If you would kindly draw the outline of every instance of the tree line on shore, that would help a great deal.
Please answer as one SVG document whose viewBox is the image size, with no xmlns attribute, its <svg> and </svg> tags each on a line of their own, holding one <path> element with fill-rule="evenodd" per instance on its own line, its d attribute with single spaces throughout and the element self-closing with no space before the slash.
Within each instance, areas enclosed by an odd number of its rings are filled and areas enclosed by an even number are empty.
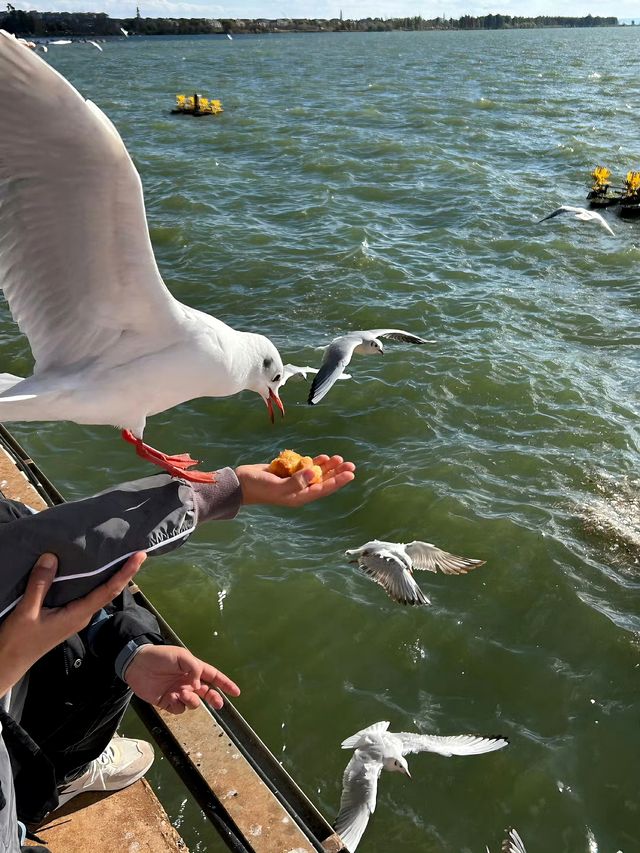
<svg viewBox="0 0 640 853">
<path fill-rule="evenodd" d="M 368 18 L 357 20 L 329 19 L 215 19 L 193 18 L 143 18 L 138 9 L 135 17 L 123 19 L 110 18 L 106 13 L 54 12 L 25 11 L 17 9 L 8 3 L 6 12 L 0 12 L 0 27 L 17 35 L 39 37 L 62 36 L 99 36 L 122 35 L 121 28 L 125 28 L 132 35 L 248 34 L 295 32 L 381 32 L 395 30 L 413 31 L 428 30 L 472 30 L 559 27 L 585 27 L 618 26 L 618 18 L 587 15 L 583 17 L 549 16 L 524 17 L 498 14 L 479 16 L 465 15 L 458 19 L 440 17 L 426 20 L 420 16 L 400 18 Z"/>
</svg>

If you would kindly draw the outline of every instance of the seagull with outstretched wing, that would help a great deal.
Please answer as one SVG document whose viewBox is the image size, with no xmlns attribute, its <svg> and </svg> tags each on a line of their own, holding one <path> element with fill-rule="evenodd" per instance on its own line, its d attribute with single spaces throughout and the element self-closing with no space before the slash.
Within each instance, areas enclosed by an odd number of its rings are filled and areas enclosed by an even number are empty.
<svg viewBox="0 0 640 853">
<path fill-rule="evenodd" d="M 388 595 L 397 602 L 407 605 L 429 605 L 430 601 L 417 584 L 413 575 L 414 570 L 422 570 L 447 574 L 464 574 L 485 564 L 485 561 L 457 556 L 442 550 L 427 542 L 415 541 L 406 544 L 372 540 L 358 548 L 345 551 L 350 563 L 357 563 L 364 573 L 384 588 Z"/>
<path fill-rule="evenodd" d="M 563 214 L 573 214 L 576 219 L 583 221 L 593 221 L 605 228 L 612 236 L 616 236 L 608 223 L 601 214 L 596 211 L 589 210 L 585 208 L 563 205 L 551 213 L 539 220 L 538 224 L 547 220 Z"/>
<path fill-rule="evenodd" d="M 354 853 L 367 826 L 370 817 L 375 810 L 378 780 L 383 769 L 402 773 L 407 776 L 411 776 L 405 756 L 410 753 L 433 752 L 446 757 L 476 755 L 498 750 L 508 745 L 508 739 L 503 737 L 484 737 L 472 735 L 446 736 L 426 735 L 406 732 L 394 733 L 388 731 L 389 721 L 381 721 L 366 728 L 341 743 L 342 749 L 354 749 L 355 751 L 344 772 L 340 809 L 334 825 L 337 832 L 350 853 Z"/>
<path fill-rule="evenodd" d="M 139 455 L 175 475 L 194 480 L 212 480 L 210 473 L 186 470 L 197 463 L 187 454 L 169 456 L 144 443 L 143 434 L 147 417 L 202 396 L 225 397 L 249 388 L 263 397 L 273 421 L 273 403 L 284 413 L 278 392 L 283 372 L 282 358 L 268 337 L 234 330 L 220 320 L 176 301 L 161 279 L 149 236 L 140 177 L 115 126 L 95 104 L 84 99 L 63 76 L 6 32 L 0 31 L 0 78 L 5 101 L 11 104 L 11 115 L 0 130 L 0 284 L 17 325 L 28 338 L 35 361 L 33 375 L 27 379 L 0 373 L 0 422 L 59 420 L 118 426 Z"/>
<path fill-rule="evenodd" d="M 318 369 L 307 366 L 301 367 L 288 363 L 284 365 L 281 384 L 281 388 L 289 381 L 299 382 L 307 379 L 308 374 L 314 375 L 318 373 Z M 344 380 L 352 378 L 349 374 L 343 374 L 338 377 L 339 380 Z"/>
<path fill-rule="evenodd" d="M 312 405 L 319 402 L 328 392 L 336 381 L 341 378 L 354 353 L 362 355 L 384 355 L 384 346 L 380 338 L 420 345 L 434 342 L 401 330 L 389 329 L 375 329 L 366 331 L 355 331 L 336 338 L 326 347 L 321 366 L 312 384 L 307 402 Z"/>
</svg>

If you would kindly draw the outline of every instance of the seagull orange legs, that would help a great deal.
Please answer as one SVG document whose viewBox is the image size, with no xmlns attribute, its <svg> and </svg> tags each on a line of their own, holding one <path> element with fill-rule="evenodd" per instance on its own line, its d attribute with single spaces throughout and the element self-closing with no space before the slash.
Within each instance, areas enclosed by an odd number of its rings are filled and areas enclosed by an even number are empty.
<svg viewBox="0 0 640 853">
<path fill-rule="evenodd" d="M 162 468 L 174 477 L 178 477 L 193 482 L 215 482 L 215 476 L 212 472 L 192 471 L 187 470 L 200 462 L 191 458 L 189 454 L 167 455 L 144 443 L 142 439 L 137 437 L 129 430 L 124 429 L 121 433 L 123 439 L 135 446 L 137 455 L 146 460 Z"/>
</svg>

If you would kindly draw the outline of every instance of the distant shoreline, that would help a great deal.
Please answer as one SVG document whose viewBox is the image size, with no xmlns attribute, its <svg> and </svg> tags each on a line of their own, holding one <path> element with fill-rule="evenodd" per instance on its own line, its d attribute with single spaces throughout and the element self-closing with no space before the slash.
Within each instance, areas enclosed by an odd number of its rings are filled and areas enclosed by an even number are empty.
<svg viewBox="0 0 640 853">
<path fill-rule="evenodd" d="M 463 31 L 482 30 L 609 27 L 620 26 L 618 18 L 587 15 L 583 17 L 547 16 L 528 17 L 493 14 L 482 16 L 465 15 L 457 19 L 436 18 L 427 20 L 419 16 L 395 18 L 368 18 L 356 20 L 330 19 L 252 19 L 144 18 L 137 14 L 134 18 L 112 19 L 105 13 L 71 12 L 43 12 L 17 10 L 8 2 L 6 12 L 0 12 L 0 27 L 21 36 L 44 38 L 67 36 L 117 36 L 122 37 L 140 35 L 199 35 L 208 34 L 231 35 L 280 33 L 331 32 L 369 32 L 459 30 Z"/>
</svg>

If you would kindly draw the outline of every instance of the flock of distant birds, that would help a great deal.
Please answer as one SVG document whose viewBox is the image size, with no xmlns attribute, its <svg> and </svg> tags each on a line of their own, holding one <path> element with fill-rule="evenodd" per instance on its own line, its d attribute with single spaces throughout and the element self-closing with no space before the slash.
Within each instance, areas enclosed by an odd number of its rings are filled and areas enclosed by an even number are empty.
<svg viewBox="0 0 640 853">
<path fill-rule="evenodd" d="M 315 406 L 339 380 L 351 378 L 344 372 L 354 354 L 382 355 L 384 339 L 417 345 L 434 342 L 397 328 L 352 332 L 335 338 L 326 348 L 319 368 L 285 365 L 273 343 L 262 335 L 237 331 L 216 318 L 178 302 L 167 289 L 158 271 L 149 237 L 140 178 L 116 128 L 95 104 L 84 99 L 63 76 L 8 34 L 0 31 L 0 79 L 13 115 L 0 134 L 0 283 L 14 318 L 29 341 L 35 361 L 33 375 L 25 379 L 11 374 L 0 374 L 0 421 L 66 420 L 119 427 L 140 456 L 176 476 L 195 481 L 212 481 L 212 473 L 192 470 L 196 462 L 187 454 L 168 455 L 143 442 L 147 417 L 199 396 L 225 397 L 250 389 L 261 396 L 273 421 L 274 404 L 285 414 L 278 392 L 289 380 L 314 377 L 307 402 Z M 355 851 L 375 806 L 378 780 L 383 769 L 409 774 L 405 755 L 428 750 L 444 756 L 481 754 L 501 749 L 509 743 L 505 737 L 445 736 L 388 732 L 389 722 L 378 722 L 344 741 L 341 747 L 355 751 L 344 772 L 342 798 L 335 826 L 349 850 Z M 345 554 L 396 601 L 408 605 L 429 605 L 429 600 L 413 578 L 416 570 L 461 574 L 481 566 L 484 561 L 458 557 L 425 542 L 396 543 L 374 540 Z M 544 219 L 567 213 L 608 226 L 597 212 L 564 206 Z M 521 837 L 511 829 L 501 848 L 506 853 L 526 853 Z"/>
<path fill-rule="evenodd" d="M 103 52 L 103 48 L 99 42 L 93 39 L 79 38 L 70 39 L 64 38 L 49 38 L 45 40 L 34 41 L 17 37 L 18 42 L 33 50 L 38 50 L 47 54 L 49 45 L 58 46 L 64 46 L 72 44 L 89 44 L 101 52 Z M 122 27 L 119 28 L 125 38 L 129 38 L 129 32 Z M 106 40 L 102 39 L 103 43 Z"/>
</svg>

